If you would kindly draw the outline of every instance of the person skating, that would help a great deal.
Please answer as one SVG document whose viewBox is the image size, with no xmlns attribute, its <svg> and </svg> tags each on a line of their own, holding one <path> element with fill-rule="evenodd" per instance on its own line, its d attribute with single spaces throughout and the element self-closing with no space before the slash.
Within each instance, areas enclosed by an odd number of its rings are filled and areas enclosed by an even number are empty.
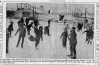
<svg viewBox="0 0 99 65">
<path fill-rule="evenodd" d="M 39 23 L 37 19 L 34 19 L 34 23 L 33 21 L 34 25 L 34 27 L 36 27 L 37 28 L 39 24 Z"/>
<path fill-rule="evenodd" d="M 40 37 L 39 30 L 40 29 L 36 28 L 34 30 L 36 36 L 35 39 L 35 51 L 38 50 L 38 47 L 37 47 L 40 41 Z"/>
<path fill-rule="evenodd" d="M 92 40 L 94 36 L 93 37 L 94 33 L 92 29 L 93 28 L 90 28 L 90 29 L 83 32 L 82 34 L 86 32 L 86 39 L 85 43 L 86 41 L 88 45 L 89 43 L 90 41 L 90 44 L 92 44 Z"/>
<path fill-rule="evenodd" d="M 24 23 L 20 23 L 20 27 L 19 28 L 15 34 L 16 35 L 19 31 L 19 36 L 18 41 L 16 47 L 18 47 L 21 39 L 22 37 L 22 41 L 21 46 L 23 48 L 24 39 L 26 35 L 26 28 L 24 27 Z"/>
<path fill-rule="evenodd" d="M 10 32 L 8 31 L 8 27 L 6 30 L 6 53 L 10 52 L 9 51 L 9 42 Z"/>
<path fill-rule="evenodd" d="M 35 36 L 36 34 L 35 41 L 35 50 L 38 50 L 38 45 L 40 42 L 40 38 L 42 42 L 43 38 L 43 30 L 42 32 L 43 28 L 41 25 L 38 30 L 38 28 L 34 28 Z"/>
<path fill-rule="evenodd" d="M 34 28 L 32 25 L 33 25 L 33 22 L 32 22 L 28 25 L 27 26 L 27 31 L 29 36 L 30 34 L 31 27 Z"/>
<path fill-rule="evenodd" d="M 28 26 L 29 22 L 29 18 L 26 18 L 26 26 Z"/>
<path fill-rule="evenodd" d="M 8 31 L 10 32 L 10 36 L 11 36 L 13 29 L 13 22 L 10 22 L 10 25 L 8 27 Z"/>
<path fill-rule="evenodd" d="M 50 26 L 50 24 L 51 20 L 49 18 L 48 22 L 48 26 Z"/>
<path fill-rule="evenodd" d="M 70 32 L 70 37 L 68 36 L 69 41 L 70 45 L 70 55 L 67 56 L 71 56 L 72 59 L 76 59 L 76 50 L 77 40 L 76 36 L 77 38 L 77 35 L 75 31 L 75 27 L 72 27 L 72 30 Z"/>
<path fill-rule="evenodd" d="M 23 17 L 17 22 L 19 28 L 20 26 L 20 24 L 25 22 L 24 21 Z M 26 24 L 24 24 L 24 25 L 25 25 Z"/>
<path fill-rule="evenodd" d="M 49 26 L 45 26 L 44 30 L 44 34 L 48 34 L 46 35 L 50 36 L 49 31 Z"/>
<path fill-rule="evenodd" d="M 64 48 L 66 48 L 67 38 L 68 34 L 67 29 L 64 29 L 64 33 L 63 31 L 60 37 L 61 38 L 62 36 L 62 43 Z"/>
<path fill-rule="evenodd" d="M 43 27 L 41 25 L 39 28 L 39 32 L 41 41 L 43 41 Z"/>
<path fill-rule="evenodd" d="M 82 31 L 83 23 L 78 23 L 78 27 L 77 25 L 78 28 L 78 31 Z"/>
<path fill-rule="evenodd" d="M 35 27 L 34 28 L 34 32 L 36 36 L 35 37 L 31 35 L 30 36 L 28 39 L 31 41 L 35 41 L 35 51 L 38 50 L 38 45 L 40 42 L 40 40 L 43 41 L 43 27 L 41 26 L 40 25 L 39 29 Z"/>
</svg>

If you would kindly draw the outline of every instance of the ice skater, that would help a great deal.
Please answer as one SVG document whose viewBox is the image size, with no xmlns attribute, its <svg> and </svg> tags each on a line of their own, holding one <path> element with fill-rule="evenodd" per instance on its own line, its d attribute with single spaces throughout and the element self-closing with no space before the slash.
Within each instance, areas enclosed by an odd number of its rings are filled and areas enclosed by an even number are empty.
<svg viewBox="0 0 99 65">
<path fill-rule="evenodd" d="M 6 30 L 6 53 L 10 52 L 9 51 L 9 42 L 10 32 L 8 31 L 8 27 Z"/>
<path fill-rule="evenodd" d="M 50 26 L 50 24 L 51 20 L 49 18 L 48 22 L 48 26 Z"/>
<path fill-rule="evenodd" d="M 41 39 L 42 42 L 43 40 L 43 27 L 41 26 L 40 25 L 39 29 L 34 27 L 34 32 L 36 36 L 37 37 L 35 37 L 31 35 L 30 36 L 28 39 L 31 41 L 35 41 L 35 51 L 38 50 L 38 45 Z"/>
<path fill-rule="evenodd" d="M 88 45 L 90 41 L 90 44 L 92 44 L 92 40 L 94 36 L 94 33 L 91 27 L 90 29 L 83 32 L 82 34 L 86 32 L 86 41 L 84 42 L 87 42 Z"/>
<path fill-rule="evenodd" d="M 24 21 L 23 17 L 17 22 L 19 28 L 20 26 L 21 25 L 19 24 L 24 23 Z"/>
<path fill-rule="evenodd" d="M 41 41 L 43 41 L 43 27 L 41 26 L 39 26 L 39 32 Z"/>
<path fill-rule="evenodd" d="M 62 43 L 64 48 L 66 48 L 67 38 L 68 34 L 67 29 L 64 29 L 64 33 L 63 31 L 60 37 L 61 38 L 62 36 Z"/>
<path fill-rule="evenodd" d="M 78 27 L 77 25 L 78 28 L 78 31 L 82 31 L 83 23 L 78 23 Z"/>
<path fill-rule="evenodd" d="M 10 32 L 10 36 L 11 36 L 13 29 L 13 22 L 10 22 L 10 25 L 8 27 L 8 31 Z"/>
<path fill-rule="evenodd" d="M 18 32 L 19 32 L 19 36 L 18 41 L 16 47 L 18 47 L 21 39 L 22 37 L 22 41 L 21 46 L 23 48 L 24 39 L 26 35 L 26 28 L 24 27 L 24 23 L 20 23 L 20 27 L 19 28 L 15 34 L 15 37 Z"/>
<path fill-rule="evenodd" d="M 31 25 L 33 25 L 33 22 L 30 23 L 30 24 L 26 26 L 27 28 L 28 35 L 30 35 L 31 26 L 33 28 L 35 28 Z"/>
<path fill-rule="evenodd" d="M 42 37 L 43 34 L 42 29 L 40 26 L 38 30 L 37 26 L 35 29 L 34 27 L 35 36 L 36 34 L 35 41 L 35 51 L 38 50 L 38 45 L 40 42 L 40 37 L 41 39 L 42 40 L 43 40 Z"/>
<path fill-rule="evenodd" d="M 70 37 L 68 36 L 69 41 L 70 45 L 70 55 L 67 56 L 71 56 L 72 59 L 76 59 L 76 50 L 77 40 L 76 36 L 77 38 L 77 35 L 75 31 L 75 27 L 72 27 L 72 30 L 70 32 Z"/>
<path fill-rule="evenodd" d="M 49 31 L 49 26 L 45 26 L 44 30 L 44 34 L 48 34 L 46 35 L 50 36 Z"/>
<path fill-rule="evenodd" d="M 26 18 L 26 26 L 28 26 L 29 22 L 29 18 Z"/>
<path fill-rule="evenodd" d="M 34 27 L 36 27 L 37 28 L 39 24 L 39 23 L 37 19 L 34 19 L 34 23 L 33 21 L 34 25 Z"/>
</svg>

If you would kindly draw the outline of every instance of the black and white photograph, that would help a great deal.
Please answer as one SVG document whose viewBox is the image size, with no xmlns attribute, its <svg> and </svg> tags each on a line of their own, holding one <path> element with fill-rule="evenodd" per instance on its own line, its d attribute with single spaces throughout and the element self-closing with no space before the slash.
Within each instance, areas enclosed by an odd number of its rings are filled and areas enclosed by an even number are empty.
<svg viewBox="0 0 99 65">
<path fill-rule="evenodd" d="M 6 54 L 6 58 L 37 58 L 46 59 L 44 58 L 51 59 L 94 59 L 94 29 L 95 19 L 94 21 L 95 13 L 94 14 L 95 9 L 94 4 L 90 3 L 62 3 L 44 2 L 27 2 L 19 3 L 15 2 L 17 3 L 6 3 L 6 16 L 5 14 L 6 20 L 6 48 L 5 52 Z"/>
</svg>

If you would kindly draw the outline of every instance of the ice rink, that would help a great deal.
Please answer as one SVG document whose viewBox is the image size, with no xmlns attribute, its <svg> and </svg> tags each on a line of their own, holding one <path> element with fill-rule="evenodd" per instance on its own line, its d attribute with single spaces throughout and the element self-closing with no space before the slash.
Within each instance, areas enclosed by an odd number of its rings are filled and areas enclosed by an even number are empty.
<svg viewBox="0 0 99 65">
<path fill-rule="evenodd" d="M 11 20 L 15 23 L 13 25 L 14 31 L 12 31 L 12 37 L 10 37 L 9 42 L 9 53 L 7 54 L 6 55 L 7 58 L 42 58 L 57 59 L 72 59 L 67 56 L 68 54 L 69 56 L 70 52 L 69 48 L 70 48 L 69 44 L 69 40 L 67 38 L 67 48 L 63 48 L 62 43 L 62 39 L 60 39 L 60 37 L 63 31 L 63 29 L 65 26 L 63 23 L 51 22 L 50 27 L 50 32 L 51 36 L 48 36 L 43 34 L 43 41 L 40 41 L 39 45 L 38 46 L 39 50 L 35 51 L 35 41 L 33 42 L 29 40 L 28 41 L 29 34 L 28 36 L 26 32 L 26 36 L 24 42 L 23 47 L 22 49 L 20 44 L 19 47 L 16 47 L 18 40 L 18 33 L 15 37 L 15 34 L 18 28 L 17 21 L 18 23 L 18 19 L 13 19 Z M 76 48 L 77 54 L 77 59 L 94 59 L 94 42 L 93 40 L 92 44 L 89 44 L 85 43 L 86 35 L 86 33 L 82 34 L 83 30 L 84 32 L 84 27 L 81 33 L 81 31 L 79 32 L 76 31 L 77 35 L 77 44 Z M 38 26 L 43 26 L 43 28 L 48 25 L 48 23 L 44 21 L 39 21 L 40 25 Z M 10 23 L 10 21 L 8 18 L 6 24 L 7 24 L 7 28 Z M 31 29 L 31 35 L 34 35 L 33 29 Z M 20 43 L 21 45 L 21 40 Z"/>
</svg>

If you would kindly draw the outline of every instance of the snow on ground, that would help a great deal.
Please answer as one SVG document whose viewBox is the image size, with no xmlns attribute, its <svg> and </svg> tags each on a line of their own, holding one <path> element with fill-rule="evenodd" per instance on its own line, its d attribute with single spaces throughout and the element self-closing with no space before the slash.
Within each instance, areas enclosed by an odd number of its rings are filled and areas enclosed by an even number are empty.
<svg viewBox="0 0 99 65">
<path fill-rule="evenodd" d="M 63 30 L 62 30 L 64 27 L 63 23 L 51 22 L 50 31 L 51 36 L 43 35 L 43 41 L 40 41 L 39 45 L 38 46 L 39 50 L 35 51 L 35 42 L 33 42 L 29 40 L 28 39 L 29 36 L 27 34 L 24 41 L 24 48 L 21 48 L 21 40 L 20 43 L 19 47 L 16 47 L 18 39 L 18 33 L 16 37 L 15 34 L 18 28 L 17 21 L 19 20 L 13 19 L 12 20 L 14 23 L 14 31 L 12 33 L 12 37 L 10 37 L 9 44 L 9 53 L 5 56 L 8 58 L 47 58 L 51 59 L 49 58 L 54 59 L 70 59 L 67 55 L 71 54 L 70 53 L 69 47 L 70 48 L 69 44 L 69 40 L 67 40 L 67 48 L 63 48 L 62 43 L 62 39 L 60 39 L 61 33 L 62 35 Z M 82 32 L 77 32 L 76 30 L 77 34 L 77 44 L 76 48 L 77 52 L 77 58 L 80 59 L 93 59 L 94 57 L 94 43 L 90 44 L 92 45 L 85 43 L 86 33 L 82 34 L 82 33 L 84 30 L 83 28 Z M 40 25 L 44 27 L 47 26 L 47 22 L 41 21 L 39 21 Z M 9 19 L 7 19 L 7 28 L 8 26 L 10 23 L 9 24 Z M 33 35 L 34 35 L 33 30 L 32 28 L 31 33 Z"/>
</svg>

